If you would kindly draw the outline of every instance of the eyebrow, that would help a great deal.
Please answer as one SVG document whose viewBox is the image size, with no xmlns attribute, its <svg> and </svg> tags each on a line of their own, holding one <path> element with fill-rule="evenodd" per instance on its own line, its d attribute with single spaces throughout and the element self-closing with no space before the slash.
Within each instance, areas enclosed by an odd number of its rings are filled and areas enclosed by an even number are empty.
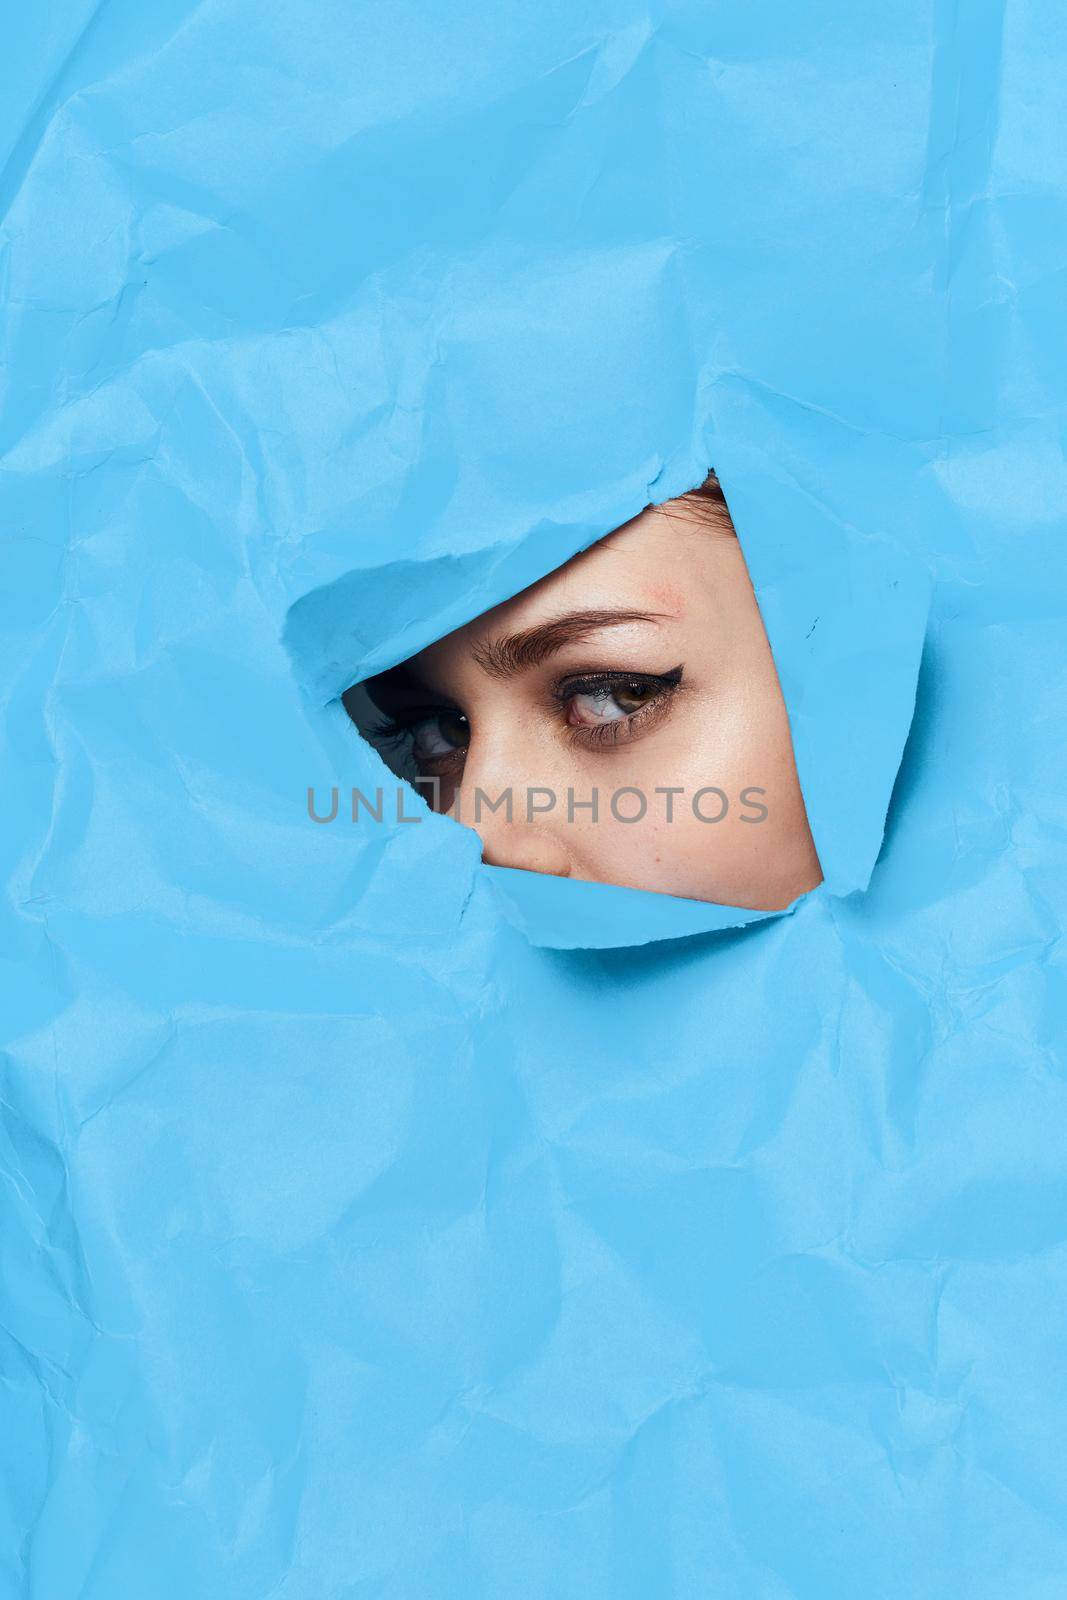
<svg viewBox="0 0 1067 1600">
<path fill-rule="evenodd" d="M 667 617 L 666 613 L 610 609 L 575 611 L 515 633 L 502 635 L 475 645 L 472 651 L 473 658 L 486 673 L 497 678 L 511 677 L 539 664 L 569 644 L 580 642 L 593 633 L 608 627 L 645 622 L 657 622 Z"/>
</svg>

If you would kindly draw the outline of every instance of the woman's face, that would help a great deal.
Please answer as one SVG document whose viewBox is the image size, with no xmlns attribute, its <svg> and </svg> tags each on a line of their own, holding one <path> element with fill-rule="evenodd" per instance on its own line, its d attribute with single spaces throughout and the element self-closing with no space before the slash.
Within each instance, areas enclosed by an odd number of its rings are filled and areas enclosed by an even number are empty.
<svg viewBox="0 0 1067 1600">
<path fill-rule="evenodd" d="M 389 722 L 373 736 L 403 746 L 421 775 L 420 790 L 440 810 L 477 829 L 487 863 L 760 909 L 781 909 L 822 879 L 796 774 L 787 718 L 767 638 L 738 541 L 728 523 L 676 501 L 646 511 L 556 572 L 365 685 Z"/>
</svg>

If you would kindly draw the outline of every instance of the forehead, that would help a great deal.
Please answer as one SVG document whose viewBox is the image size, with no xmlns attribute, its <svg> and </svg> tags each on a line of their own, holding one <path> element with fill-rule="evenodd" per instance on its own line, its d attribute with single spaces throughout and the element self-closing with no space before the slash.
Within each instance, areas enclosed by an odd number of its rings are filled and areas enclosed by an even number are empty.
<svg viewBox="0 0 1067 1600">
<path fill-rule="evenodd" d="M 694 556 L 689 538 L 657 508 L 651 508 L 518 595 L 474 619 L 449 638 L 471 645 L 484 638 L 519 631 L 570 612 L 614 609 L 641 610 L 679 616 L 684 612 L 693 574 L 689 570 Z"/>
</svg>

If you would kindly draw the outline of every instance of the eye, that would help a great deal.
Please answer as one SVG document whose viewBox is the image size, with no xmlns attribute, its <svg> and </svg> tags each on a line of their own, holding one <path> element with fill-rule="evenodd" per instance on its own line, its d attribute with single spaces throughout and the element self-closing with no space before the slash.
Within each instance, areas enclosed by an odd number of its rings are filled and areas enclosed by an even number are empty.
<svg viewBox="0 0 1067 1600">
<path fill-rule="evenodd" d="M 458 750 L 465 750 L 469 744 L 470 730 L 467 718 L 458 711 L 442 711 L 433 715 L 407 724 L 412 743 L 412 752 L 416 760 L 435 760 L 452 754 Z"/>
<path fill-rule="evenodd" d="M 667 672 L 654 674 L 621 670 L 607 670 L 569 675 L 554 686 L 553 697 L 561 710 L 566 730 L 576 743 L 590 749 L 608 748 L 644 735 L 670 715 L 675 693 L 681 686 L 684 668 L 680 665 Z"/>
<path fill-rule="evenodd" d="M 568 724 L 572 726 L 597 726 L 631 717 L 665 691 L 663 684 L 639 680 L 610 682 L 572 693 L 566 702 Z"/>
<path fill-rule="evenodd" d="M 406 753 L 407 757 L 423 770 L 452 768 L 464 759 L 470 739 L 470 726 L 467 717 L 457 708 L 445 706 L 436 708 L 415 708 L 378 724 L 370 730 L 370 738 L 381 749 L 392 748 Z"/>
</svg>

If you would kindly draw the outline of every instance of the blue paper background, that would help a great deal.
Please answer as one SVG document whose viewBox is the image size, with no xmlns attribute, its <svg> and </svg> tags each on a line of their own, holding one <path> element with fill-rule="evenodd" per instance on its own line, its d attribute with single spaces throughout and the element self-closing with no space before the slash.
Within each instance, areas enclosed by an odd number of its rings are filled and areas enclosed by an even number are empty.
<svg viewBox="0 0 1067 1600">
<path fill-rule="evenodd" d="M 1063 1073 L 1063 611 L 1067 25 L 1052 0 L 476 4 L 66 1 L 10 20 L 1 106 L 5 390 L 0 411 L 5 804 L 3 1361 L 6 1476 L 0 1586 L 26 1600 L 359 1600 L 374 1596 L 1059 1600 L 1067 1588 L 1067 1093 Z M 732 912 L 480 868 L 475 839 L 443 819 L 374 830 L 307 822 L 306 786 L 373 782 L 382 769 L 342 717 L 337 692 L 550 569 L 639 508 L 693 484 L 711 463 L 721 471 L 773 639 L 828 885 L 787 916 L 707 933 Z"/>
</svg>

